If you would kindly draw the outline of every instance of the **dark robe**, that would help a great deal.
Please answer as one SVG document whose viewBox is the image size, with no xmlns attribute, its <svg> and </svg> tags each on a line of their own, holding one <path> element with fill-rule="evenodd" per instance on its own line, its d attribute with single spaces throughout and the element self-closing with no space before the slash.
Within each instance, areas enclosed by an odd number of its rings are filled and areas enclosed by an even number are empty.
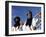
<svg viewBox="0 0 46 37">
<path fill-rule="evenodd" d="M 16 23 L 15 22 L 14 27 L 17 27 L 17 25 L 19 30 L 20 24 L 21 23 Z"/>
<path fill-rule="evenodd" d="M 29 27 L 30 27 L 32 23 L 32 19 L 27 19 L 26 26 L 29 25 Z"/>
</svg>

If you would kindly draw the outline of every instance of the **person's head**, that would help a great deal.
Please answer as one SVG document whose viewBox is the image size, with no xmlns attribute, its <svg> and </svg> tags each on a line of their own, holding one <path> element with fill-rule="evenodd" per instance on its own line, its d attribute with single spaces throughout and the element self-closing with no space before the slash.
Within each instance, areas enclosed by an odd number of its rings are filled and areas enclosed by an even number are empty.
<svg viewBox="0 0 46 37">
<path fill-rule="evenodd" d="M 32 18 L 32 12 L 30 10 L 27 14 L 28 19 Z"/>
<path fill-rule="evenodd" d="M 20 18 L 21 17 L 17 16 L 14 18 L 14 22 L 20 22 Z"/>
<path fill-rule="evenodd" d="M 41 17 L 41 11 L 39 14 L 39 17 Z"/>
</svg>

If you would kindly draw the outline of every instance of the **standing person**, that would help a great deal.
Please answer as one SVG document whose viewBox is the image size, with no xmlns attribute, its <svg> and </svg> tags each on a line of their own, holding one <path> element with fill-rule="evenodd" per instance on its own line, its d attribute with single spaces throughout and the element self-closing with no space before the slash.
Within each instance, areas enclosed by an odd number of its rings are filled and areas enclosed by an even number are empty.
<svg viewBox="0 0 46 37">
<path fill-rule="evenodd" d="M 19 16 L 16 16 L 14 19 L 15 24 L 14 25 L 15 31 L 22 31 L 22 24 L 21 20 Z"/>
<path fill-rule="evenodd" d="M 27 19 L 25 23 L 24 22 L 23 30 L 29 30 L 27 31 L 31 30 L 32 20 L 32 12 L 30 10 L 27 14 Z"/>
<path fill-rule="evenodd" d="M 37 16 L 39 17 L 37 17 L 38 21 L 36 23 L 36 29 L 41 29 L 41 11 L 40 14 L 39 12 Z"/>
<path fill-rule="evenodd" d="M 29 26 L 30 29 L 32 22 L 32 12 L 30 10 L 27 14 L 27 19 L 26 26 Z"/>
<path fill-rule="evenodd" d="M 20 25 L 20 17 L 18 16 L 17 15 L 14 19 L 15 25 L 14 23 L 15 30 L 19 29 Z"/>
</svg>

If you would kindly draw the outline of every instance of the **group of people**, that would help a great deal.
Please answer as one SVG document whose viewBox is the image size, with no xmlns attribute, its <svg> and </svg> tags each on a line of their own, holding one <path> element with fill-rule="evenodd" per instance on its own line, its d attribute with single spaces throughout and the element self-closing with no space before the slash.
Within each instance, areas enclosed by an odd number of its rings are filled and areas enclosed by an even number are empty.
<svg viewBox="0 0 46 37">
<path fill-rule="evenodd" d="M 34 18 L 32 17 L 32 12 L 30 11 L 26 14 L 27 15 L 27 20 L 25 22 L 22 22 L 19 16 L 17 16 L 14 19 L 15 24 L 14 24 L 12 29 L 14 31 L 15 30 L 15 31 L 29 31 L 29 30 L 32 31 L 32 30 L 37 30 L 38 29 L 38 26 L 40 26 L 41 24 L 39 24 L 41 21 L 39 18 Z M 37 16 L 39 17 L 41 17 L 41 13 L 38 14 Z M 39 24 L 39 25 L 38 24 Z M 39 28 L 40 28 L 40 27 Z"/>
</svg>

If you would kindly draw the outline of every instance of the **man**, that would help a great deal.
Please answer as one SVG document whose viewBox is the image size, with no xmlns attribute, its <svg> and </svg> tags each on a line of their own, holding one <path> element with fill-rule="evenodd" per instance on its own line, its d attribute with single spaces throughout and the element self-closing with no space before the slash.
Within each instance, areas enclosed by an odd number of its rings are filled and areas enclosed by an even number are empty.
<svg viewBox="0 0 46 37">
<path fill-rule="evenodd" d="M 37 17 L 38 16 L 37 18 L 38 20 L 36 23 L 36 29 L 41 29 L 41 13 L 38 13 Z"/>
<path fill-rule="evenodd" d="M 30 10 L 27 14 L 27 18 L 26 25 L 27 27 L 28 25 L 31 30 L 30 26 L 31 28 L 32 22 L 32 12 Z"/>
<path fill-rule="evenodd" d="M 14 19 L 15 24 L 14 25 L 13 29 L 16 31 L 22 31 L 22 23 L 19 16 L 16 16 Z"/>
<path fill-rule="evenodd" d="M 29 31 L 27 30 L 31 30 L 32 20 L 32 12 L 30 10 L 27 14 L 27 19 L 25 23 L 24 21 L 23 30 Z"/>
</svg>

